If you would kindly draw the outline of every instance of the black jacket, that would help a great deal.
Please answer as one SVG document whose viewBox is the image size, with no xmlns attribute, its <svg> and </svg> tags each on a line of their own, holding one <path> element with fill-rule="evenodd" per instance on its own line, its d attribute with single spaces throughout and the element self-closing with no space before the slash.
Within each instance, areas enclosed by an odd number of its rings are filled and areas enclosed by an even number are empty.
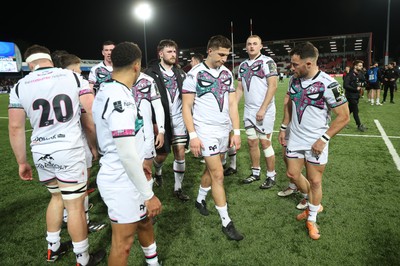
<svg viewBox="0 0 400 266">
<path fill-rule="evenodd" d="M 169 102 L 167 94 L 167 91 L 160 68 L 159 60 L 155 60 L 157 61 L 150 62 L 148 68 L 143 72 L 150 76 L 154 79 L 156 83 L 161 97 L 161 101 L 164 109 L 165 117 L 165 123 L 164 127 L 165 129 L 164 142 L 164 146 L 160 149 L 156 152 L 165 153 L 169 153 L 171 150 L 170 145 L 171 147 L 172 134 L 171 121 L 170 117 Z M 185 72 L 181 69 L 175 66 L 171 69 L 174 73 L 177 80 L 178 87 L 179 93 L 180 91 L 179 97 L 182 98 L 182 91 L 183 81 L 186 76 Z M 156 124 L 154 114 L 153 110 L 153 124 Z"/>
<path fill-rule="evenodd" d="M 354 72 L 354 69 L 351 69 L 350 71 L 345 77 L 344 81 L 343 86 L 345 90 L 345 94 L 346 98 L 351 99 L 358 99 L 360 96 L 359 90 L 357 90 L 357 87 L 362 87 L 364 79 L 364 77 L 362 73 L 358 73 Z"/>
</svg>

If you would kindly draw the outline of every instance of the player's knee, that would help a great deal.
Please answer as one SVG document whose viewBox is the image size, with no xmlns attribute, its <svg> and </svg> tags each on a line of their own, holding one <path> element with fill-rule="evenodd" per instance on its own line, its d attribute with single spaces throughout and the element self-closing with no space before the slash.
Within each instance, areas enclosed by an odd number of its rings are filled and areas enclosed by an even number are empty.
<svg viewBox="0 0 400 266">
<path fill-rule="evenodd" d="M 265 157 L 267 158 L 275 155 L 274 149 L 273 148 L 271 144 L 269 147 L 263 150 Z"/>
<path fill-rule="evenodd" d="M 249 128 L 247 129 L 246 130 L 246 134 L 248 139 L 251 140 L 258 139 L 257 133 L 255 129 L 253 128 Z"/>
</svg>

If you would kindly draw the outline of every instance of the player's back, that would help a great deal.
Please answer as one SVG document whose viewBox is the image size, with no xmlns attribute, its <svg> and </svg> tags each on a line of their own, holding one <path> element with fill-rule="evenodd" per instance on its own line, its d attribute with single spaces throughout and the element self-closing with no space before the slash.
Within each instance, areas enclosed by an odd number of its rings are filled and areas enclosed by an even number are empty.
<svg viewBox="0 0 400 266">
<path fill-rule="evenodd" d="M 21 105 L 24 109 L 29 119 L 33 129 L 31 139 L 31 143 L 32 151 L 48 153 L 52 151 L 68 149 L 82 146 L 80 119 L 80 107 L 79 96 L 88 88 L 82 88 L 82 78 L 72 73 L 72 71 L 59 68 L 43 68 L 32 72 L 20 80 L 13 89 L 10 95 L 10 105 Z"/>
</svg>

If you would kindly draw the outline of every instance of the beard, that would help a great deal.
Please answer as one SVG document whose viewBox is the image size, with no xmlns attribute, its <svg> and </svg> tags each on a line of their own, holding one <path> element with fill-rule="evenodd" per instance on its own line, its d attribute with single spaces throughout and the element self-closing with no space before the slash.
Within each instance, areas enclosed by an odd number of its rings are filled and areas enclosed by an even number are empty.
<svg viewBox="0 0 400 266">
<path fill-rule="evenodd" d="M 165 59 L 164 57 L 164 60 L 163 60 L 166 65 L 172 66 L 176 64 L 176 58 Z"/>
</svg>

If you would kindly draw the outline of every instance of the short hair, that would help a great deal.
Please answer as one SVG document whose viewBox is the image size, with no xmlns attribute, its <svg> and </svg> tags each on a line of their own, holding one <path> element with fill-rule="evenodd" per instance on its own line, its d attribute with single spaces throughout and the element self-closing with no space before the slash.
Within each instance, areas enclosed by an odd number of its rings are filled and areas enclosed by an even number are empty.
<svg viewBox="0 0 400 266">
<path fill-rule="evenodd" d="M 62 54 L 59 60 L 60 62 L 60 67 L 62 68 L 66 68 L 71 65 L 75 64 L 79 64 L 81 63 L 81 59 L 77 56 L 73 54 L 64 54 L 63 56 Z"/>
<path fill-rule="evenodd" d="M 215 35 L 210 38 L 207 45 L 207 50 L 210 49 L 225 48 L 230 49 L 232 45 L 231 46 L 231 41 L 226 37 L 222 35 Z"/>
<path fill-rule="evenodd" d="M 115 43 L 113 41 L 109 40 L 105 41 L 104 41 L 102 45 L 102 47 L 110 45 L 115 45 Z"/>
<path fill-rule="evenodd" d="M 294 47 L 290 52 L 289 55 L 291 56 L 295 55 L 299 55 L 300 59 L 311 58 L 318 59 L 319 54 L 318 50 L 312 43 L 307 41 L 307 42 L 300 43 L 295 46 Z"/>
<path fill-rule="evenodd" d="M 364 64 L 363 60 L 354 60 L 353 63 L 353 67 L 354 67 L 359 64 L 361 63 Z"/>
<path fill-rule="evenodd" d="M 257 38 L 261 41 L 259 42 L 262 43 L 262 40 L 260 36 L 258 35 L 253 34 L 253 35 L 248 36 L 248 38 L 246 39 L 253 38 Z M 247 43 L 247 40 L 246 41 Z"/>
<path fill-rule="evenodd" d="M 131 65 L 137 60 L 141 60 L 142 56 L 142 53 L 138 45 L 132 42 L 128 42 L 126 41 L 120 43 L 116 45 L 111 54 L 111 59 L 113 66 L 113 68 L 121 68 L 126 67 Z"/>
<path fill-rule="evenodd" d="M 61 64 L 61 58 L 63 55 L 70 54 L 65 50 L 56 50 L 51 53 L 51 57 L 55 67 L 62 67 Z"/>
<path fill-rule="evenodd" d="M 32 45 L 33 46 L 28 47 L 24 54 L 24 58 L 26 62 L 26 60 L 30 55 L 38 53 L 44 53 L 49 55 L 50 57 L 51 53 L 50 51 L 47 47 L 36 44 Z"/>
<path fill-rule="evenodd" d="M 160 41 L 157 47 L 157 52 L 159 52 L 165 48 L 166 47 L 175 47 L 173 48 L 178 49 L 178 46 L 176 42 L 170 39 L 164 39 Z"/>
<path fill-rule="evenodd" d="M 204 56 L 200 53 L 193 53 L 195 54 L 191 55 L 191 58 L 193 58 L 199 61 L 199 62 L 203 62 L 204 58 Z"/>
</svg>

